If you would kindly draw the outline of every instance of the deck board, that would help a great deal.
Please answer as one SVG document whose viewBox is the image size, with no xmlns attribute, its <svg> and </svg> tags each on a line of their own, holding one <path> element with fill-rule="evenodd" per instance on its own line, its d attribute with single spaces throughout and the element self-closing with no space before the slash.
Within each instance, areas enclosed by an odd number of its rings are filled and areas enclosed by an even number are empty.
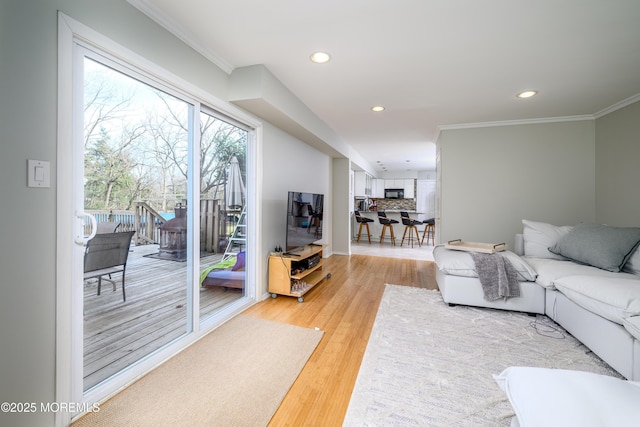
<svg viewBox="0 0 640 427">
<path fill-rule="evenodd" d="M 126 278 L 126 302 L 122 301 L 121 272 L 113 275 L 117 285 L 114 291 L 111 283 L 103 280 L 101 294 L 97 296 L 97 279 L 85 281 L 84 286 L 84 389 L 88 390 L 136 361 L 150 354 L 185 334 L 187 329 L 186 300 L 186 273 L 187 263 L 160 259 L 144 256 L 157 252 L 157 245 L 132 246 L 127 265 Z M 200 316 L 204 319 L 244 295 L 240 290 L 217 288 L 202 288 L 200 292 Z M 201 266 L 205 267 L 220 261 L 222 254 L 201 257 Z"/>
</svg>

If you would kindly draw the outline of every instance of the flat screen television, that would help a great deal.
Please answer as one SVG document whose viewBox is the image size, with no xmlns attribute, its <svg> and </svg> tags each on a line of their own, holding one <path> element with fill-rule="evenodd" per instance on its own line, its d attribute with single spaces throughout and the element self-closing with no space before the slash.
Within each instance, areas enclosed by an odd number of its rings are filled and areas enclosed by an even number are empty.
<svg viewBox="0 0 640 427">
<path fill-rule="evenodd" d="M 290 253 L 294 253 L 302 250 L 306 246 L 314 243 L 322 239 L 324 195 L 320 194 L 303 192 L 294 192 L 290 191 L 288 194 L 287 209 L 286 246 L 285 252 Z"/>
</svg>

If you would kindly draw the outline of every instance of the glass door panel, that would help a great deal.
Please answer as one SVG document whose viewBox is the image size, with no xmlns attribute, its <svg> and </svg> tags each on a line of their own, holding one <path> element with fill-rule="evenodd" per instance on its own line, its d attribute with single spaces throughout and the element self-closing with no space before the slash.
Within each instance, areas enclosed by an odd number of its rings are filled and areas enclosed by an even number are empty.
<svg viewBox="0 0 640 427">
<path fill-rule="evenodd" d="M 204 320 L 245 295 L 246 273 L 244 266 L 247 247 L 246 162 L 248 131 L 239 126 L 208 112 L 201 112 L 200 117 L 200 246 L 201 256 L 200 261 L 201 271 L 199 287 L 200 303 L 200 318 Z"/>
<path fill-rule="evenodd" d="M 89 390 L 189 332 L 191 324 L 188 319 L 188 273 L 194 260 L 187 241 L 192 232 L 188 227 L 187 215 L 194 203 L 187 199 L 187 186 L 189 171 L 189 112 L 193 106 L 132 76 L 104 63 L 84 58 L 84 210 L 96 217 L 99 245 L 89 241 L 89 248 L 95 245 L 95 264 L 85 267 L 84 295 L 83 347 L 84 367 L 83 390 Z M 133 232 L 132 242 L 119 252 L 112 247 L 121 235 Z"/>
</svg>

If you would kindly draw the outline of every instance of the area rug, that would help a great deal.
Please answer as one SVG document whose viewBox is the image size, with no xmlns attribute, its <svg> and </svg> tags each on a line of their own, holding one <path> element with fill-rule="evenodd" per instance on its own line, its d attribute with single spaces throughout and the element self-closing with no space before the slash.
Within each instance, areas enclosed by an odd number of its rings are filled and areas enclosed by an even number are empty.
<svg viewBox="0 0 640 427">
<path fill-rule="evenodd" d="M 266 426 L 300 372 L 322 338 L 323 332 L 246 316 L 240 315 L 215 330 L 187 349 L 100 406 L 100 411 L 88 414 L 74 423 L 72 427 L 114 427 L 133 426 L 137 427 L 190 426 Z"/>
<path fill-rule="evenodd" d="M 404 286 L 386 285 L 344 422 L 345 426 L 509 426 L 514 413 L 504 393 L 499 389 L 492 376 L 511 366 L 528 366 L 580 370 L 620 377 L 617 373 L 561 328 L 544 316 L 533 317 L 520 313 L 461 306 L 450 307 L 444 303 L 439 292 Z"/>
</svg>

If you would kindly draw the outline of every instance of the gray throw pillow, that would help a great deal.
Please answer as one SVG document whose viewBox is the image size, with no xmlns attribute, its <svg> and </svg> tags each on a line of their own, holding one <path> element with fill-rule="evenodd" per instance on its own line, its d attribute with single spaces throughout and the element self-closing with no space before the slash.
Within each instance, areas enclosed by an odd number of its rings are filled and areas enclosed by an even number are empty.
<svg viewBox="0 0 640 427">
<path fill-rule="evenodd" d="M 549 250 L 554 253 L 578 262 L 614 272 L 619 272 L 633 252 L 640 243 L 640 228 L 634 227 L 614 227 L 597 224 L 578 224 L 568 233 L 557 241 Z"/>
</svg>

